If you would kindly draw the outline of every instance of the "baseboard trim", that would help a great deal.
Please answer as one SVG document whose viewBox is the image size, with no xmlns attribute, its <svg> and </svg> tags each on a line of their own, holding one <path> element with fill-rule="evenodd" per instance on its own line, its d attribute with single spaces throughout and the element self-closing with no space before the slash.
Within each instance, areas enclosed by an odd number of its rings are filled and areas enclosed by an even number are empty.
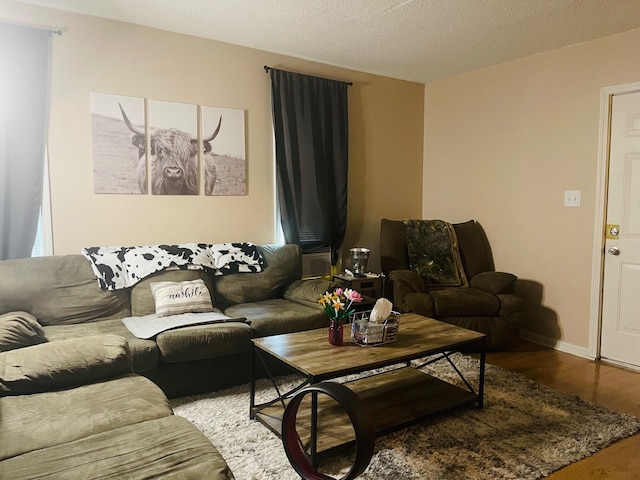
<svg viewBox="0 0 640 480">
<path fill-rule="evenodd" d="M 626 363 L 621 361 L 614 360 L 603 357 L 601 359 L 602 363 L 606 363 L 619 367 L 640 372 L 640 366 Z"/>
<path fill-rule="evenodd" d="M 565 342 L 557 340 L 529 331 L 520 331 L 520 338 L 529 341 L 549 347 L 562 352 L 593 360 L 596 358 L 592 355 L 591 355 L 588 348 L 578 346 Z"/>
</svg>

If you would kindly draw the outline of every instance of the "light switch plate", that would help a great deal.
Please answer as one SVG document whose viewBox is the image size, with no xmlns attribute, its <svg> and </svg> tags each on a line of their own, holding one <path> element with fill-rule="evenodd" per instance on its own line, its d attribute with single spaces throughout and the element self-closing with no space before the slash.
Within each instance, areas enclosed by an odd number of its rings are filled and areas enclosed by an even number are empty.
<svg viewBox="0 0 640 480">
<path fill-rule="evenodd" d="M 581 190 L 564 190 L 564 207 L 581 207 Z"/>
</svg>

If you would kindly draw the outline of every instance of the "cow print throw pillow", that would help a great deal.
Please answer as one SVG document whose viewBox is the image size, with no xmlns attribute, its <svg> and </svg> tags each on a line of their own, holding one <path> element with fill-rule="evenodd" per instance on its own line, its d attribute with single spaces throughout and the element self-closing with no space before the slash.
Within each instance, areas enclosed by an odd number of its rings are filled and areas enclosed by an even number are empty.
<svg viewBox="0 0 640 480">
<path fill-rule="evenodd" d="M 213 311 L 213 307 L 210 293 L 203 280 L 199 279 L 197 280 L 178 282 L 151 282 L 150 287 L 155 301 L 156 311 L 156 316 L 161 317 L 190 312 L 196 313 Z"/>
</svg>

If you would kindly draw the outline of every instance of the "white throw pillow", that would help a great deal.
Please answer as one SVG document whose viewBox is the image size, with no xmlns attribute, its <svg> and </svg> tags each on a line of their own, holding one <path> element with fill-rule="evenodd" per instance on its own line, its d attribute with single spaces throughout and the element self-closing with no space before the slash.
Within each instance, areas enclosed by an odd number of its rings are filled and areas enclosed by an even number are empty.
<svg viewBox="0 0 640 480">
<path fill-rule="evenodd" d="M 160 317 L 190 312 L 209 312 L 213 311 L 213 307 L 210 293 L 203 280 L 202 279 L 180 282 L 151 282 L 150 287 L 155 301 L 156 315 Z"/>
</svg>

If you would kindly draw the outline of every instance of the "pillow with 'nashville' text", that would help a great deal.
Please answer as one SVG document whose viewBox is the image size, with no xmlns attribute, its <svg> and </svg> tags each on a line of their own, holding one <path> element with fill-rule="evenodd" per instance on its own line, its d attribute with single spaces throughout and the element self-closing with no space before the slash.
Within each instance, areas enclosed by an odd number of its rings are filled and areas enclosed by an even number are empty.
<svg viewBox="0 0 640 480">
<path fill-rule="evenodd" d="M 204 282 L 199 279 L 197 280 L 178 282 L 151 282 L 150 287 L 155 301 L 156 315 L 160 317 L 190 312 L 194 313 L 203 312 L 209 312 L 213 311 L 213 307 L 210 293 Z"/>
</svg>

